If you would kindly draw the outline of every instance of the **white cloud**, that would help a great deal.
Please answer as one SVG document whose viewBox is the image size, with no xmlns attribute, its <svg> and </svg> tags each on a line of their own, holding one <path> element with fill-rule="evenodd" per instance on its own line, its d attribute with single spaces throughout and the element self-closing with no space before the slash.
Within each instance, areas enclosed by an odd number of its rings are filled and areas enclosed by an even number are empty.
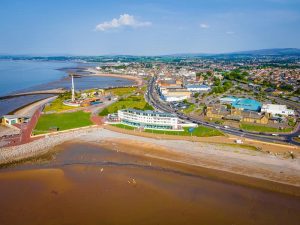
<svg viewBox="0 0 300 225">
<path fill-rule="evenodd" d="M 98 24 L 95 29 L 97 31 L 104 31 L 112 29 L 116 29 L 122 27 L 131 27 L 135 28 L 149 26 L 153 23 L 145 21 L 146 22 L 144 22 L 136 20 L 134 16 L 128 14 L 124 14 L 119 17 L 120 18 L 115 18 L 110 21 L 108 21 Z"/>
<path fill-rule="evenodd" d="M 202 24 L 201 22 L 200 27 L 203 29 L 207 29 L 211 27 L 207 24 L 203 23 Z"/>
<path fill-rule="evenodd" d="M 231 31 L 227 31 L 226 34 L 231 35 L 235 34 L 235 32 Z"/>
</svg>

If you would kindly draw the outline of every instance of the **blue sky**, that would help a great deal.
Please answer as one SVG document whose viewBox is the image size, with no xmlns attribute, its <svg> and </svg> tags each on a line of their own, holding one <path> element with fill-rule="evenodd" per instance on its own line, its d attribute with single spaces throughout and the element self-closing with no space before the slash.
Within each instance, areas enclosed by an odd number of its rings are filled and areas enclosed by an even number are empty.
<svg viewBox="0 0 300 225">
<path fill-rule="evenodd" d="M 300 48 L 300 0 L 165 0 L 154 0 L 150 1 L 144 0 L 121 0 L 117 1 L 111 0 L 50 0 L 46 1 L 32 0 L 0 0 L 0 53 L 15 54 L 62 54 L 85 55 L 120 54 L 151 55 L 182 53 L 217 53 L 256 49 L 293 47 Z"/>
</svg>

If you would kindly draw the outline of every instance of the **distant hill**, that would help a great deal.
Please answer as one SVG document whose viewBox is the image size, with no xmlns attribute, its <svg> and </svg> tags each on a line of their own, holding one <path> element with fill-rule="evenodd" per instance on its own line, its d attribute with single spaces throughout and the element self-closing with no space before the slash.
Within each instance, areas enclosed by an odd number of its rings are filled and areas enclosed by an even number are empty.
<svg viewBox="0 0 300 225">
<path fill-rule="evenodd" d="M 275 48 L 273 49 L 264 49 L 258 50 L 244 51 L 229 53 L 220 54 L 223 55 L 240 55 L 259 56 L 300 56 L 300 49 L 296 48 Z"/>
<path fill-rule="evenodd" d="M 181 58 L 200 58 L 205 57 L 224 58 L 236 58 L 251 57 L 278 56 L 290 56 L 300 58 L 300 49 L 296 48 L 274 48 L 272 49 L 268 49 L 254 50 L 225 53 L 190 53 L 167 54 L 163 55 L 147 55 L 141 56 L 136 55 L 120 54 L 105 55 L 91 56 L 62 55 L 34 55 L 18 55 L 0 54 L 0 60 L 3 59 L 22 60 L 26 59 L 31 60 L 57 60 L 61 61 L 80 60 L 92 62 L 105 61 L 115 61 L 113 60 L 122 61 L 128 61 L 128 59 L 135 61 L 145 61 L 170 58 L 172 60 L 178 60 Z"/>
</svg>

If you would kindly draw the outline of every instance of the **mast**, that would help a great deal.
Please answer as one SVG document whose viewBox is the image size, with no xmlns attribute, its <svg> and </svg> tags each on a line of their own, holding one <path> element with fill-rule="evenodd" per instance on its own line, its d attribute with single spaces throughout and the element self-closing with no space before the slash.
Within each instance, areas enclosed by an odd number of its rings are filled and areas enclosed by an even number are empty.
<svg viewBox="0 0 300 225">
<path fill-rule="evenodd" d="M 75 100 L 75 89 L 74 85 L 73 74 L 71 75 L 72 81 L 72 90 L 71 88 L 72 94 L 72 99 L 71 99 L 73 103 Z"/>
</svg>

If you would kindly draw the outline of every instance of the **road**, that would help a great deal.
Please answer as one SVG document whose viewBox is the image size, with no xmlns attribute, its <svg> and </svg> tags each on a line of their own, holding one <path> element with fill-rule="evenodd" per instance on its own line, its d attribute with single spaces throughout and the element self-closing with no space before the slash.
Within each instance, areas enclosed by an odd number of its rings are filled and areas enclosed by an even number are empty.
<svg viewBox="0 0 300 225">
<path fill-rule="evenodd" d="M 291 144 L 300 146 L 300 143 L 293 140 L 293 137 L 297 137 L 300 133 L 300 126 L 298 126 L 295 132 L 287 134 L 279 134 L 278 136 L 274 136 L 271 134 L 260 134 L 252 132 L 244 131 L 236 128 L 230 127 L 226 128 L 215 124 L 210 123 L 200 120 L 197 118 L 193 118 L 192 116 L 188 116 L 171 108 L 170 106 L 161 100 L 155 88 L 155 82 L 157 78 L 156 77 L 152 77 L 148 84 L 147 91 L 145 95 L 145 100 L 157 110 L 170 113 L 177 114 L 178 118 L 204 126 L 214 128 L 219 130 L 227 134 L 229 134 L 242 137 L 266 142 L 279 143 Z"/>
</svg>

